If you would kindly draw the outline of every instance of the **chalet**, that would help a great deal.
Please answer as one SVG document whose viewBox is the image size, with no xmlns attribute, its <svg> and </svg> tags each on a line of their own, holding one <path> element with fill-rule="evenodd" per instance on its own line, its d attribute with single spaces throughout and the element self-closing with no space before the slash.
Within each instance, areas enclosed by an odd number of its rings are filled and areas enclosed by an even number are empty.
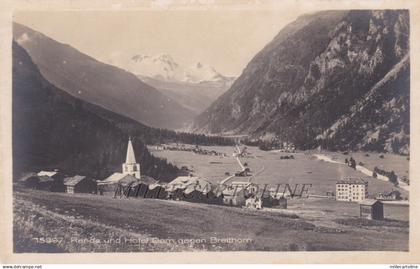
<svg viewBox="0 0 420 269">
<path fill-rule="evenodd" d="M 268 208 L 277 207 L 284 209 L 288 208 L 287 207 L 287 199 L 283 197 L 277 198 L 271 196 L 269 192 L 260 192 L 255 195 L 251 195 L 246 201 L 246 206 L 251 208 L 260 209 L 266 207 Z"/>
<path fill-rule="evenodd" d="M 176 178 L 172 181 L 166 185 L 166 190 L 168 193 L 168 197 L 172 199 L 179 200 L 183 200 L 192 199 L 195 195 L 196 199 L 200 200 L 205 199 L 202 197 L 208 193 L 212 188 L 211 183 L 206 179 L 201 177 L 187 176 L 181 176 Z"/>
<path fill-rule="evenodd" d="M 189 202 L 202 203 L 207 203 L 207 193 L 209 192 L 204 192 L 199 189 L 198 189 L 193 186 L 189 186 L 183 191 L 184 195 L 184 200 Z"/>
<path fill-rule="evenodd" d="M 216 190 L 217 189 L 213 189 L 207 193 L 206 196 L 207 198 L 206 203 L 210 204 L 214 204 L 221 205 L 223 204 L 223 196 L 222 191 Z"/>
<path fill-rule="evenodd" d="M 66 192 L 69 193 L 92 193 L 92 194 L 97 192 L 97 184 L 95 180 L 87 176 L 83 176 L 77 175 L 73 177 L 68 177 L 64 179 L 64 184 L 66 188 Z"/>
<path fill-rule="evenodd" d="M 372 199 L 366 199 L 360 202 L 359 201 L 360 209 L 360 217 L 369 219 L 380 220 L 384 218 L 383 203 L 380 201 Z"/>
<path fill-rule="evenodd" d="M 165 189 L 162 185 L 158 183 L 153 183 L 155 184 L 150 184 L 148 187 L 148 191 L 145 196 L 145 198 L 163 199 L 167 198 L 168 195 Z"/>
<path fill-rule="evenodd" d="M 55 192 L 65 192 L 64 179 L 66 176 L 65 174 L 57 170 L 53 170 L 55 171 L 41 171 L 37 173 L 39 180 L 37 187 L 37 189 L 50 191 Z"/>
<path fill-rule="evenodd" d="M 238 186 L 232 186 L 232 185 L 227 187 L 227 188 L 223 190 L 223 202 L 225 205 L 236 206 L 244 206 L 246 203 L 246 191 L 244 186 L 236 185 Z"/>
<path fill-rule="evenodd" d="M 47 176 L 51 178 L 52 178 L 56 177 L 59 173 L 57 169 L 56 170 L 50 171 L 45 171 L 43 170 L 37 173 L 38 176 Z"/>
<path fill-rule="evenodd" d="M 134 179 L 134 177 L 120 173 L 116 172 L 111 175 L 107 178 L 101 181 L 97 181 L 98 194 L 102 195 L 107 194 L 111 194 L 113 195 L 118 186 L 120 181 L 124 178 L 128 176 L 130 179 Z"/>
<path fill-rule="evenodd" d="M 344 201 L 357 202 L 362 201 L 366 199 L 368 195 L 368 183 L 362 179 L 356 178 L 351 178 L 342 180 L 336 182 L 336 200 L 340 201 Z"/>
<path fill-rule="evenodd" d="M 36 189 L 41 190 L 49 191 L 54 192 L 63 192 L 65 191 L 65 187 L 62 180 L 57 180 L 48 176 L 38 176 L 39 180 L 36 186 Z"/>
<path fill-rule="evenodd" d="M 157 183 L 157 181 L 151 177 L 143 175 L 142 175 L 140 179 L 135 178 L 130 175 L 127 176 L 120 181 L 120 184 L 126 188 L 128 188 L 127 191 L 126 196 L 129 197 L 137 197 L 146 198 L 146 197 L 153 198 L 148 194 L 149 192 L 149 186 Z M 132 177 L 129 180 L 128 177 Z"/>
<path fill-rule="evenodd" d="M 262 206 L 265 207 L 271 208 L 272 207 L 280 207 L 284 209 L 287 208 L 287 199 L 283 197 L 277 198 L 275 198 L 269 195 L 263 195 L 259 197 L 262 202 Z"/>
<path fill-rule="evenodd" d="M 377 200 L 389 201 L 396 200 L 400 200 L 402 199 L 401 194 L 399 191 L 394 190 L 390 192 L 386 192 L 380 193 L 374 198 Z"/>
<path fill-rule="evenodd" d="M 180 189 L 184 190 L 188 187 L 193 186 L 198 190 L 200 191 L 211 190 L 211 183 L 206 179 L 201 177 L 189 176 L 181 176 L 176 178 L 172 181 L 166 185 L 167 189 L 167 191 L 170 191 L 176 189 Z"/>
</svg>

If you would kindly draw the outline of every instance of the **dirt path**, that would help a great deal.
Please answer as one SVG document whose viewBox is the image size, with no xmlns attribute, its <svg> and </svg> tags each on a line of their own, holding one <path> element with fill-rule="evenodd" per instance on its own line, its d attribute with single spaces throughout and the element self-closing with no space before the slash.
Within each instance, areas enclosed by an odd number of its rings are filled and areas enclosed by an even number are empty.
<svg viewBox="0 0 420 269">
<path fill-rule="evenodd" d="M 330 157 L 326 155 L 322 154 L 314 154 L 314 155 L 317 159 L 332 163 L 343 165 L 347 165 L 345 163 L 336 161 L 334 160 Z M 365 167 L 364 166 L 356 165 L 356 170 L 359 171 L 364 174 L 370 176 L 372 176 L 373 172 Z M 401 188 L 407 191 L 409 191 L 409 185 L 402 181 L 398 178 L 398 180 L 399 186 L 396 188 Z M 388 177 L 383 176 L 378 174 L 376 178 L 387 182 L 389 181 Z"/>
</svg>

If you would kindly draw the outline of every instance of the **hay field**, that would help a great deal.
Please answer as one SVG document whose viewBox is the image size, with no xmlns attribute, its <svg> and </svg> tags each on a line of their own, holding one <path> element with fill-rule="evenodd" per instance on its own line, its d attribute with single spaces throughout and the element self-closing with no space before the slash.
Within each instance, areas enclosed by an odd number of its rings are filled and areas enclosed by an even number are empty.
<svg viewBox="0 0 420 269">
<path fill-rule="evenodd" d="M 242 163 L 247 163 L 252 172 L 256 173 L 259 172 L 258 175 L 251 178 L 252 182 L 259 184 L 312 184 L 309 194 L 324 195 L 328 192 L 335 191 L 335 184 L 337 180 L 348 177 L 358 177 L 366 179 L 368 182 L 369 195 L 373 197 L 379 192 L 390 191 L 395 188 L 393 184 L 368 176 L 345 165 L 334 164 L 319 160 L 310 152 L 285 153 L 270 151 L 262 151 L 255 147 L 248 147 L 249 157 L 245 158 L 241 158 Z M 225 172 L 232 174 L 241 169 L 232 154 L 235 150 L 234 147 L 213 146 L 203 148 L 220 152 L 226 153 L 227 157 L 196 154 L 192 152 L 179 151 L 157 150 L 153 147 L 149 147 L 150 152 L 157 157 L 164 158 L 180 167 L 186 166 L 194 170 L 193 174 L 208 178 L 212 183 L 217 183 L 226 178 Z M 401 167 L 408 166 L 408 161 L 404 161 L 405 157 L 389 155 L 382 159 L 371 153 L 369 158 L 376 161 L 371 163 L 379 167 L 380 160 L 386 160 L 382 166 L 387 166 L 391 159 L 394 167 Z M 250 179 L 249 177 L 235 177 L 229 181 L 246 181 Z M 287 155 L 293 155 L 295 159 L 281 160 L 279 156 L 285 156 Z M 404 197 L 408 197 L 408 192 L 402 189 L 399 189 Z M 338 154 L 333 156 L 338 159 Z"/>
<path fill-rule="evenodd" d="M 256 211 L 230 207 L 182 202 L 150 199 L 115 199 L 108 197 L 93 195 L 54 193 L 24 189 L 16 189 L 14 193 L 14 251 L 19 253 L 26 252 L 124 252 L 161 251 L 238 251 L 245 250 L 270 251 L 374 250 L 408 251 L 408 207 L 397 207 L 393 209 L 399 212 L 400 219 L 388 219 L 381 221 L 360 221 L 358 217 L 358 205 L 353 203 L 344 203 L 326 199 L 298 200 L 290 200 L 290 210 L 271 210 Z"/>
</svg>

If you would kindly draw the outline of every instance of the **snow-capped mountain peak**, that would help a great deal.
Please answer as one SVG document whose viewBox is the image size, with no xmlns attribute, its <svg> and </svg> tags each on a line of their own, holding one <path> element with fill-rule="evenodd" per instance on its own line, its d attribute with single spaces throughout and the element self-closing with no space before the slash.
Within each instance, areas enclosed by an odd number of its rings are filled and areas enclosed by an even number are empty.
<svg viewBox="0 0 420 269">
<path fill-rule="evenodd" d="M 174 81 L 191 83 L 212 82 L 224 81 L 230 79 L 222 75 L 211 66 L 202 62 L 198 62 L 187 67 L 181 65 L 176 62 L 170 54 L 161 53 L 163 54 L 152 55 L 143 55 L 141 54 L 135 55 L 125 60 L 121 59 L 121 58 L 116 61 L 112 61 L 113 63 L 118 62 L 118 65 L 139 76 L 168 81 Z"/>
<path fill-rule="evenodd" d="M 198 82 L 209 81 L 221 81 L 226 79 L 226 77 L 225 77 L 215 70 L 212 66 L 199 62 L 186 69 L 185 76 L 185 77 L 184 81 L 198 83 Z"/>
</svg>

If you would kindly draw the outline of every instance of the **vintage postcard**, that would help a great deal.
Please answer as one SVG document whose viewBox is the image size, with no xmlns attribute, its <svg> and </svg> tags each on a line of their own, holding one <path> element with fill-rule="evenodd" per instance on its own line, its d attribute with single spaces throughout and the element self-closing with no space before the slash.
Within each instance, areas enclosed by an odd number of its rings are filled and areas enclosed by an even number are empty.
<svg viewBox="0 0 420 269">
<path fill-rule="evenodd" d="M 1 107 L 2 123 L 2 206 L 4 243 L 1 254 L 5 261 L 98 262 L 348 262 L 407 263 L 418 262 L 418 211 L 415 134 L 419 131 L 416 92 L 418 65 L 418 30 L 419 6 L 416 1 L 213 1 L 78 2 L 18 1 L 2 13 L 2 66 L 11 72 L 3 74 Z"/>
</svg>

